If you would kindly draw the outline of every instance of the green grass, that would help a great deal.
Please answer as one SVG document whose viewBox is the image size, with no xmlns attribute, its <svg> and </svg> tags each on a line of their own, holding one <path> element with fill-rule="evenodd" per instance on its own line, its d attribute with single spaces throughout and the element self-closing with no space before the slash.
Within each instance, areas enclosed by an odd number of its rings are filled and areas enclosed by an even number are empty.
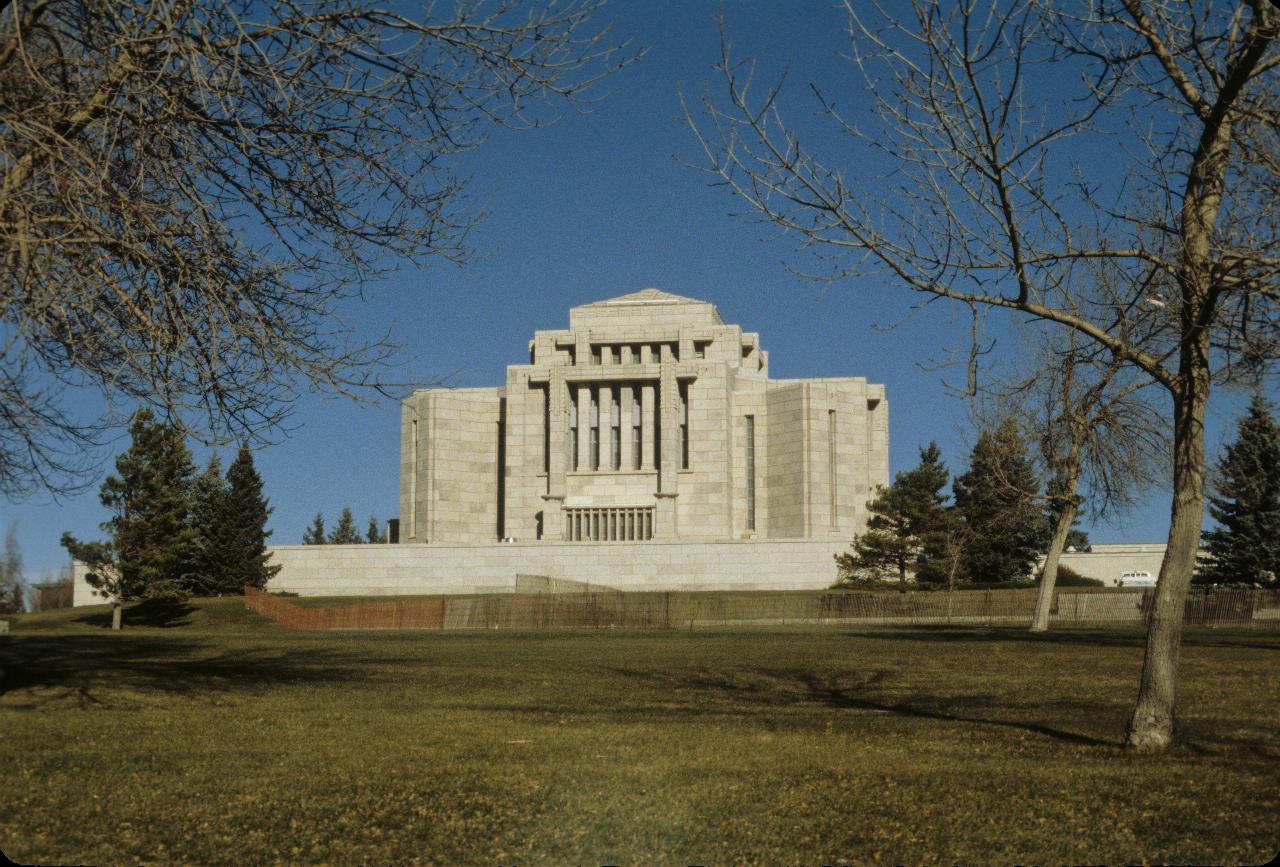
<svg viewBox="0 0 1280 867">
<path fill-rule="evenodd" d="M 1 643 L 0 850 L 18 862 L 57 863 L 810 863 L 1260 863 L 1274 854 L 1280 841 L 1280 735 L 1275 724 L 1280 674 L 1280 635 L 1260 631 L 1189 633 L 1182 657 L 1181 741 L 1164 755 L 1137 758 L 1117 746 L 1141 668 L 1142 638 L 1137 632 L 1065 631 L 1038 638 L 1018 630 L 787 628 L 655 632 L 287 633 L 243 610 L 237 600 L 210 600 L 153 612 L 128 612 L 122 635 L 104 630 L 105 609 L 23 617 Z"/>
</svg>

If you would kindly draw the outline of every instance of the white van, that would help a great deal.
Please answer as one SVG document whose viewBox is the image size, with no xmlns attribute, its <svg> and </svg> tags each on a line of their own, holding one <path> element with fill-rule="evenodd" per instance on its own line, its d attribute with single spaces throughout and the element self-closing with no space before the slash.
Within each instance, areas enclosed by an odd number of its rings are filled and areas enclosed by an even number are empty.
<svg viewBox="0 0 1280 867">
<path fill-rule="evenodd" d="M 1156 587 L 1156 579 L 1148 571 L 1131 571 L 1122 573 L 1115 586 L 1120 587 Z"/>
</svg>

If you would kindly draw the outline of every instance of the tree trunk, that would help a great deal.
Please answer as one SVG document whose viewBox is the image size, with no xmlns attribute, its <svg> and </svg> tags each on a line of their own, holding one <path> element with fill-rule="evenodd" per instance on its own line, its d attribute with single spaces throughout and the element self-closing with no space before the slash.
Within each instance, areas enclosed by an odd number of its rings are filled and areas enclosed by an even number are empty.
<svg viewBox="0 0 1280 867">
<path fill-rule="evenodd" d="M 1209 392 L 1208 365 L 1192 370 L 1186 363 L 1174 399 L 1173 499 L 1168 544 L 1161 566 L 1149 628 L 1137 702 L 1127 730 L 1126 745 L 1138 751 L 1149 752 L 1163 749 L 1171 742 L 1175 724 L 1175 702 L 1181 637 L 1185 610 L 1185 600 L 1195 566 L 1203 519 L 1204 483 L 1203 419 Z M 1207 356 L 1207 339 L 1202 341 Z"/>
<path fill-rule="evenodd" d="M 117 631 L 122 630 L 122 613 L 123 607 L 121 601 L 114 601 L 112 604 L 112 630 Z"/>
<path fill-rule="evenodd" d="M 1031 632 L 1044 632 L 1048 630 L 1059 561 L 1076 514 L 1075 502 L 1068 502 L 1061 513 L 1048 549 L 1043 569 L 1032 623 L 1030 628 Z M 1070 489 L 1074 493 L 1074 479 Z"/>
</svg>

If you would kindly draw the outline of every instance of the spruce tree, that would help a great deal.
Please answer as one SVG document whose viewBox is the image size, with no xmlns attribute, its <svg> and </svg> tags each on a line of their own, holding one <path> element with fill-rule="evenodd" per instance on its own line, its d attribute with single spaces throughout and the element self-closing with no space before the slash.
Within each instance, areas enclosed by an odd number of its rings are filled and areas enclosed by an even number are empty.
<svg viewBox="0 0 1280 867">
<path fill-rule="evenodd" d="M 5 614 L 20 613 L 25 610 L 24 598 L 23 565 L 21 552 L 17 537 L 17 523 L 12 521 L 7 528 L 4 542 L 3 551 L 0 555 L 0 613 Z"/>
<path fill-rule="evenodd" d="M 1280 428 L 1273 414 L 1273 407 L 1259 392 L 1255 392 L 1247 415 L 1238 421 L 1236 438 L 1219 461 L 1209 500 L 1209 512 L 1218 526 L 1203 534 L 1204 557 L 1199 566 L 1197 581 L 1204 583 L 1242 582 L 1275 585 L 1280 574 Z"/>
<path fill-rule="evenodd" d="M 131 446 L 116 459 L 116 475 L 109 476 L 101 486 L 100 501 L 113 515 L 100 526 L 111 536 L 108 542 L 82 543 L 65 533 L 62 542 L 71 554 L 90 566 L 89 582 L 110 598 L 114 607 L 112 628 L 119 628 L 123 603 L 136 600 L 181 599 L 190 593 L 196 558 L 195 533 L 188 519 L 194 470 L 183 432 L 176 426 L 156 421 L 148 408 L 137 410 L 130 425 Z"/>
<path fill-rule="evenodd" d="M 964 580 L 990 582 L 1008 581 L 1026 577 L 1046 542 L 1043 515 L 1036 501 L 1039 487 L 1034 468 L 1015 424 L 1008 419 L 994 431 L 982 431 L 972 452 L 969 471 L 955 478 L 953 486 L 956 512 L 968 536 L 957 574 Z"/>
<path fill-rule="evenodd" d="M 374 517 L 370 517 L 366 537 L 367 544 L 385 544 L 387 540 L 385 531 L 380 531 L 377 521 Z"/>
<path fill-rule="evenodd" d="M 912 470 L 898 473 L 890 488 L 878 487 L 878 496 L 867 507 L 871 514 L 866 532 L 854 540 L 854 553 L 836 555 L 837 564 L 843 576 L 853 577 L 861 573 L 880 578 L 896 575 L 902 582 L 923 566 L 929 555 L 931 537 L 942 529 L 945 522 L 945 496 L 942 492 L 949 477 L 935 441 L 920 451 L 921 463 Z"/>
<path fill-rule="evenodd" d="M 344 507 L 337 525 L 328 540 L 328 544 L 361 544 L 363 540 L 357 530 L 352 512 L 349 507 Z"/>
<path fill-rule="evenodd" d="M 190 509 L 195 549 L 192 592 L 197 595 L 222 595 L 225 578 L 231 565 L 231 553 L 234 542 L 234 531 L 228 520 L 228 487 L 222 473 L 222 464 L 215 452 L 210 458 L 205 470 L 193 482 Z"/>
<path fill-rule="evenodd" d="M 263 588 L 282 567 L 268 564 L 271 554 L 266 550 L 266 541 L 272 532 L 265 527 L 272 510 L 263 494 L 263 482 L 254 465 L 252 454 L 247 444 L 242 444 L 238 454 L 227 473 L 226 522 L 231 532 L 228 570 L 223 576 L 220 593 L 242 593 L 245 586 Z"/>
<path fill-rule="evenodd" d="M 317 513 L 311 526 L 304 531 L 302 542 L 305 545 L 320 545 L 329 543 L 325 530 L 324 518 L 322 513 Z"/>
</svg>

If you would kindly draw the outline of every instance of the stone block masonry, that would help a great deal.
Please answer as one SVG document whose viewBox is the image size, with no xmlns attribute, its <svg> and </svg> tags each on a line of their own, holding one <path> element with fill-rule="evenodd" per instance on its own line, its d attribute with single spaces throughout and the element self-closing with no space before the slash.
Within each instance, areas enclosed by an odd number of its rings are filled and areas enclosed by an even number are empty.
<svg viewBox="0 0 1280 867">
<path fill-rule="evenodd" d="M 283 567 L 266 589 L 307 595 L 404 595 L 515 592 L 518 575 L 536 575 L 628 591 L 824 589 L 837 579 L 833 558 L 849 542 L 821 540 L 780 540 L 697 543 L 656 541 L 583 544 L 542 542 L 470 545 L 419 545 L 279 546 L 272 548 L 273 562 Z"/>
</svg>

